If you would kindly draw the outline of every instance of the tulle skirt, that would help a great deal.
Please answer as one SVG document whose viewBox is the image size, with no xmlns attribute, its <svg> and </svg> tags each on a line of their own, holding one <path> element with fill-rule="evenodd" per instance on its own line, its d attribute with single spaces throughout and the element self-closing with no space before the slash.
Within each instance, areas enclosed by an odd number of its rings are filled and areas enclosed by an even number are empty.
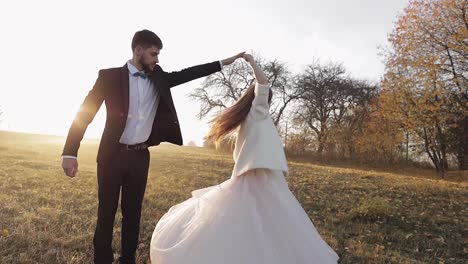
<svg viewBox="0 0 468 264">
<path fill-rule="evenodd" d="M 218 185 L 193 191 L 191 198 L 170 208 L 168 212 L 159 220 L 152 235 L 150 250 L 151 263 L 156 264 L 258 264 L 296 264 L 315 263 L 319 264 L 336 263 L 339 258 L 335 252 L 321 237 L 306 213 L 289 189 L 282 172 L 265 169 L 254 169 L 240 176 L 231 178 Z"/>
</svg>

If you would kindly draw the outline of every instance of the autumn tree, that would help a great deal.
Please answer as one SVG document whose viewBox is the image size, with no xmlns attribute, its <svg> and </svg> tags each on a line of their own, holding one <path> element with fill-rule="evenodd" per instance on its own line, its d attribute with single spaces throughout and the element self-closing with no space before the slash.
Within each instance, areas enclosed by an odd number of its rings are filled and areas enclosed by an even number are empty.
<svg viewBox="0 0 468 264">
<path fill-rule="evenodd" d="M 380 92 L 378 96 L 372 99 L 367 108 L 367 113 L 362 121 L 362 126 L 357 135 L 353 140 L 354 146 L 359 160 L 371 163 L 386 164 L 395 164 L 402 160 L 402 147 L 406 142 L 406 134 L 402 124 L 399 111 L 395 111 L 394 94 L 385 90 Z"/>
<path fill-rule="evenodd" d="M 466 16 L 467 0 L 412 0 L 397 21 L 395 27 L 389 38 L 391 49 L 387 52 L 385 60 L 386 66 L 382 87 L 389 92 L 389 96 L 393 97 L 393 108 L 399 112 L 394 114 L 400 119 L 404 128 L 410 132 L 415 142 L 428 156 L 442 177 L 448 168 L 448 156 L 452 153 L 457 155 L 462 169 L 466 169 L 465 161 L 467 153 L 466 140 L 462 140 L 468 132 L 464 124 L 468 121 L 467 65 L 468 49 L 468 21 Z"/>
</svg>

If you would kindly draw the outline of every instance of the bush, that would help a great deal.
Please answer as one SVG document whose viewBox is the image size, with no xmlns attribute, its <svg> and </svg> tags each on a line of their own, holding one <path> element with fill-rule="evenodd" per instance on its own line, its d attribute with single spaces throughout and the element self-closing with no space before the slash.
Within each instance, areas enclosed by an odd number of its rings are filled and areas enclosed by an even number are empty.
<svg viewBox="0 0 468 264">
<path fill-rule="evenodd" d="M 362 199 L 358 207 L 354 208 L 350 211 L 348 215 L 350 219 L 374 220 L 380 220 L 389 218 L 393 213 L 394 209 L 388 201 L 380 197 L 369 197 Z"/>
</svg>

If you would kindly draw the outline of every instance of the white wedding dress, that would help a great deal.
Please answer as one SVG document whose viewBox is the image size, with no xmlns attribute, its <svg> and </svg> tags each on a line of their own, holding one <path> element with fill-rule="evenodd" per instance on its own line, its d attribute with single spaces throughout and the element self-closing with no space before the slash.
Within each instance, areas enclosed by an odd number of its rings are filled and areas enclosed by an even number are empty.
<svg viewBox="0 0 468 264">
<path fill-rule="evenodd" d="M 161 217 L 154 230 L 151 241 L 150 254 L 152 264 L 297 264 L 315 263 L 320 264 L 337 263 L 339 257 L 331 247 L 323 240 L 306 213 L 289 189 L 283 174 L 289 174 L 281 140 L 269 115 L 268 94 L 268 85 L 257 84 L 255 88 L 255 98 L 248 116 L 239 128 L 234 153 L 235 164 L 231 178 L 217 185 L 193 191 L 191 198 L 170 208 L 168 212 Z"/>
</svg>

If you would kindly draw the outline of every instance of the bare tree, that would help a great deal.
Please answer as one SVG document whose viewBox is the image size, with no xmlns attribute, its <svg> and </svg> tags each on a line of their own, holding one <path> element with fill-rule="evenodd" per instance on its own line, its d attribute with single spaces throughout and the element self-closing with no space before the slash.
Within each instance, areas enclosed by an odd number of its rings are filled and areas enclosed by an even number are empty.
<svg viewBox="0 0 468 264">
<path fill-rule="evenodd" d="M 271 108 L 272 116 L 274 122 L 277 127 L 281 120 L 285 117 L 285 113 L 286 109 L 290 106 L 293 101 L 299 99 L 301 91 L 297 89 L 294 85 L 294 78 L 291 73 L 287 68 L 285 63 L 274 60 L 264 63 L 263 65 L 271 86 L 273 91 L 273 96 Z"/>
<path fill-rule="evenodd" d="M 331 136 L 328 141 L 330 146 L 336 149 L 342 158 L 354 158 L 355 154 L 355 148 L 354 139 L 361 131 L 364 121 L 369 116 L 369 103 L 377 97 L 379 89 L 377 84 L 368 81 L 349 78 L 345 78 L 343 84 L 340 89 L 335 92 L 335 96 L 332 99 L 334 107 L 331 112 L 331 117 L 332 123 L 330 128 Z"/>
<path fill-rule="evenodd" d="M 344 79 L 345 69 L 341 64 L 330 63 L 324 66 L 320 65 L 318 61 L 314 60 L 312 64 L 308 65 L 302 74 L 297 77 L 296 88 L 301 95 L 298 101 L 298 106 L 294 114 L 295 121 L 307 125 L 313 132 L 318 143 L 316 152 L 319 157 L 322 157 L 324 147 L 330 133 L 329 127 L 331 126 L 333 111 L 339 108 L 335 98 L 339 95 L 341 90 L 348 84 Z"/>
<path fill-rule="evenodd" d="M 221 71 L 207 77 L 200 87 L 196 88 L 194 92 L 188 95 L 190 98 L 197 101 L 201 104 L 197 117 L 201 119 L 205 118 L 210 112 L 225 109 L 239 99 L 244 92 L 250 85 L 253 82 L 254 78 L 247 64 L 237 61 L 232 64 Z"/>
<path fill-rule="evenodd" d="M 201 106 L 197 116 L 199 119 L 203 119 L 211 112 L 227 108 L 240 98 L 247 88 L 255 81 L 253 73 L 248 65 L 241 61 L 236 61 L 235 63 L 219 72 L 207 77 L 200 87 L 196 88 L 194 92 L 189 95 L 190 98 L 199 102 Z M 273 96 L 271 110 L 272 117 L 275 125 L 279 124 L 284 115 L 285 111 L 289 104 L 299 96 L 299 91 L 293 89 L 293 78 L 285 64 L 276 60 L 271 61 L 267 61 L 257 56 L 256 60 L 262 69 L 266 74 L 273 92 Z"/>
</svg>

